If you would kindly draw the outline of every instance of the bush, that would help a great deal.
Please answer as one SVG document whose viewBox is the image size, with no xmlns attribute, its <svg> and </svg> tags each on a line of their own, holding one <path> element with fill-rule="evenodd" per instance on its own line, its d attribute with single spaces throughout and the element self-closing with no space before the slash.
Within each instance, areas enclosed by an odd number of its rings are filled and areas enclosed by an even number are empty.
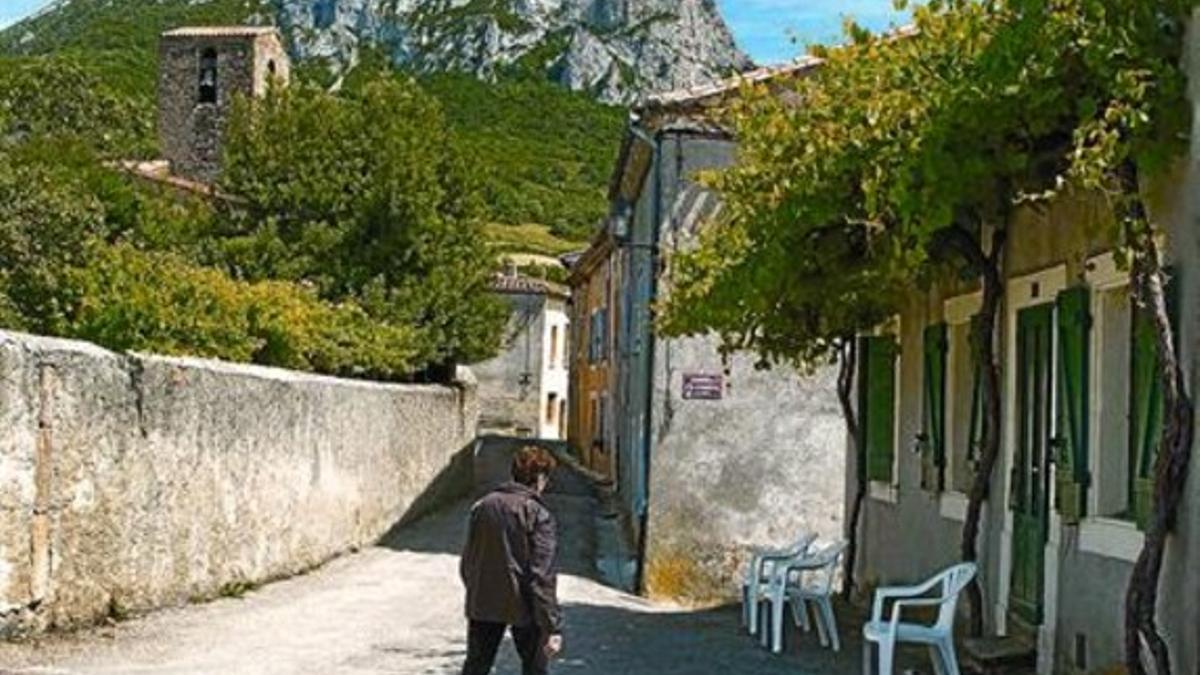
<svg viewBox="0 0 1200 675">
<path fill-rule="evenodd" d="M 66 55 L 23 58 L 0 58 L 0 141 L 50 136 L 78 138 L 106 154 L 132 157 L 152 154 L 153 107 L 147 97 L 132 96 L 115 90 L 102 80 L 97 67 Z"/>
<path fill-rule="evenodd" d="M 320 301 L 312 291 L 286 282 L 251 283 L 234 280 L 218 270 L 194 265 L 174 254 L 140 251 L 126 244 L 110 246 L 93 242 L 87 265 L 66 272 L 68 294 L 78 300 L 63 334 L 90 341 L 115 350 L 198 356 L 334 374 L 390 379 L 404 378 L 413 368 L 413 333 L 408 329 L 374 321 L 354 304 L 331 305 Z"/>
</svg>

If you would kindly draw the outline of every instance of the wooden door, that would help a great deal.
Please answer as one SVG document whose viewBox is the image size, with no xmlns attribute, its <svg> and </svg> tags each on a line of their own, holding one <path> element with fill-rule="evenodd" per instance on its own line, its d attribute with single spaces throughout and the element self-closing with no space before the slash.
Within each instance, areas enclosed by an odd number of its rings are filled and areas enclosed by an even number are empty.
<svg viewBox="0 0 1200 675">
<path fill-rule="evenodd" d="M 1045 544 L 1047 540 L 1049 505 L 1049 464 L 1052 447 L 1053 338 L 1053 303 L 1022 310 L 1018 315 L 1016 376 L 1017 384 L 1016 409 L 1017 420 L 1016 449 L 1010 483 L 1010 507 L 1013 512 L 1013 541 L 1010 609 L 1014 617 L 1027 626 L 1041 625 L 1043 612 Z"/>
</svg>

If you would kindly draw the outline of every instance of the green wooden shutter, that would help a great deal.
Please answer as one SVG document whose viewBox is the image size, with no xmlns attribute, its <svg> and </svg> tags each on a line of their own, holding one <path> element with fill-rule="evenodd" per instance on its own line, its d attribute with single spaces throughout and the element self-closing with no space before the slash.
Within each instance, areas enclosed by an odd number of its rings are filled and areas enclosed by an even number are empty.
<svg viewBox="0 0 1200 675">
<path fill-rule="evenodd" d="M 1077 524 L 1086 513 L 1086 497 L 1089 481 L 1088 442 L 1089 350 L 1091 319 L 1089 291 L 1085 286 L 1066 290 L 1059 295 L 1057 303 L 1058 315 L 1059 366 L 1058 435 L 1054 440 L 1057 506 L 1064 522 L 1068 524 Z"/>
<path fill-rule="evenodd" d="M 865 389 L 866 417 L 864 428 L 866 439 L 867 468 L 868 480 L 891 483 L 893 479 L 894 447 L 895 360 L 897 349 L 894 340 L 889 337 L 873 337 L 866 340 L 866 385 Z"/>
<path fill-rule="evenodd" d="M 869 456 L 868 447 L 869 446 L 867 425 L 868 413 L 869 367 L 870 337 L 859 337 L 856 351 L 857 357 L 857 406 L 859 429 L 856 451 L 856 475 L 858 480 L 864 482 L 869 480 L 868 461 Z"/>
<path fill-rule="evenodd" d="M 924 333 L 924 405 L 923 428 L 921 440 L 922 470 L 922 488 L 932 491 L 943 491 L 945 478 L 945 408 L 947 329 L 946 323 L 927 326 Z"/>
<path fill-rule="evenodd" d="M 1164 419 L 1163 394 L 1159 372 L 1160 366 L 1156 332 L 1152 320 L 1136 305 L 1134 311 L 1131 352 L 1130 411 L 1130 510 L 1139 527 L 1144 528 L 1152 514 L 1154 495 L 1155 467 L 1161 444 Z M 1168 311 L 1178 340 L 1178 288 L 1173 270 L 1167 270 L 1168 284 L 1165 290 L 1168 303 Z"/>
<path fill-rule="evenodd" d="M 972 402 L 968 444 L 966 456 L 972 478 L 975 474 L 975 467 L 980 457 L 982 451 L 983 433 L 986 416 L 987 395 L 985 384 L 985 372 L 986 362 L 984 356 L 981 352 L 981 343 L 980 334 L 982 321 L 980 315 L 976 315 L 972 317 L 970 346 L 971 352 L 973 378 L 972 389 Z"/>
</svg>

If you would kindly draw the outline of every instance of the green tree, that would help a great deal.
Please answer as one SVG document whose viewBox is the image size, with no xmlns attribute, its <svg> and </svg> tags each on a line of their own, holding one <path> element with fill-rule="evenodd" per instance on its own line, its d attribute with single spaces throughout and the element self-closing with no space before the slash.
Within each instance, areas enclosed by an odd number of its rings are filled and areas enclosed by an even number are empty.
<svg viewBox="0 0 1200 675">
<path fill-rule="evenodd" d="M 0 58 L 0 139 L 9 146 L 22 140 L 51 135 L 60 138 L 71 137 L 81 140 L 101 153 L 111 156 L 137 157 L 149 154 L 151 125 L 146 111 L 153 109 L 144 101 L 110 88 L 97 73 L 77 59 L 69 56 L 41 56 L 25 58 Z"/>
<path fill-rule="evenodd" d="M 446 125 L 438 104 L 411 81 L 390 78 L 370 83 L 342 97 L 306 87 L 273 92 L 266 100 L 240 103 L 228 129 L 223 189 L 236 197 L 222 249 L 230 269 L 248 279 L 285 279 L 314 285 L 321 297 L 331 301 L 354 300 L 380 321 L 413 327 L 419 339 L 418 361 L 429 364 L 476 361 L 494 354 L 505 316 L 503 306 L 487 290 L 494 263 L 484 240 L 475 177 Z"/>
<path fill-rule="evenodd" d="M 22 153 L 0 146 L 0 295 L 3 299 L 0 317 L 6 327 L 48 334 L 63 334 L 74 302 L 62 277 L 66 268 L 85 262 L 85 244 L 91 239 L 104 237 L 108 232 L 104 204 L 62 168 L 27 161 Z M 26 151 L 37 152 L 32 148 L 21 148 Z M 62 159 L 63 153 L 53 155 Z"/>
<path fill-rule="evenodd" d="M 1184 149 L 1189 120 L 1181 62 L 1183 29 L 1195 3 L 1188 1 L 999 0 L 984 2 L 945 0 L 915 8 L 916 31 L 898 36 L 873 36 L 851 26 L 851 46 L 820 52 L 826 59 L 818 73 L 798 80 L 786 97 L 753 90 L 729 115 L 743 145 L 737 167 L 709 179 L 728 199 L 727 221 L 695 252 L 676 262 L 682 280 L 668 302 L 665 329 L 674 332 L 717 331 L 731 348 L 756 348 L 768 362 L 809 362 L 829 354 L 842 338 L 873 327 L 906 289 L 953 275 L 975 274 L 984 292 L 983 328 L 977 332 L 988 398 L 982 457 L 963 532 L 962 558 L 974 560 L 980 508 L 986 499 L 999 448 L 999 400 L 995 324 L 1003 280 L 1000 273 L 1007 224 L 1015 208 L 1052 200 L 1067 191 L 1086 191 L 1107 197 L 1116 208 L 1109 235 L 1131 266 L 1134 292 L 1157 329 L 1165 403 L 1163 450 L 1158 457 L 1155 513 L 1128 588 L 1126 658 L 1131 672 L 1142 673 L 1143 642 L 1159 673 L 1170 672 L 1169 655 L 1153 621 L 1165 539 L 1173 528 L 1190 458 L 1192 407 L 1184 389 L 1162 290 L 1163 274 L 1152 219 L 1142 199 L 1141 174 L 1159 172 Z M 970 594 L 975 633 L 983 628 L 978 587 Z M 849 264 L 829 264 L 828 239 L 837 250 L 851 252 Z"/>
</svg>

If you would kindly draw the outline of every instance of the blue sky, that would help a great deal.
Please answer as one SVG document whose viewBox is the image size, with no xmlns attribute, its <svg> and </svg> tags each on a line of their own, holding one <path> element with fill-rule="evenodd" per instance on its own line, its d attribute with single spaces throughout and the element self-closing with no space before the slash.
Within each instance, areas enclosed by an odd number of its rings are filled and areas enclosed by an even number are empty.
<svg viewBox="0 0 1200 675">
<path fill-rule="evenodd" d="M 790 60 L 803 53 L 805 45 L 816 43 L 832 43 L 841 41 L 843 17 L 849 16 L 867 27 L 878 30 L 887 28 L 892 23 L 903 24 L 907 16 L 894 10 L 892 0 L 717 0 L 723 14 L 733 30 L 740 46 L 757 61 L 764 64 Z"/>
<path fill-rule="evenodd" d="M 903 17 L 892 8 L 892 0 L 718 0 L 722 10 L 740 44 L 758 63 L 770 63 L 788 60 L 803 52 L 803 45 L 816 42 L 830 42 L 839 40 L 843 16 L 849 15 L 865 25 L 877 29 L 886 28 L 891 22 L 902 22 Z M 4 26 L 35 11 L 49 0 L 0 0 L 0 26 Z"/>
<path fill-rule="evenodd" d="M 47 4 L 47 0 L 0 0 L 0 27 L 5 26 Z"/>
</svg>

